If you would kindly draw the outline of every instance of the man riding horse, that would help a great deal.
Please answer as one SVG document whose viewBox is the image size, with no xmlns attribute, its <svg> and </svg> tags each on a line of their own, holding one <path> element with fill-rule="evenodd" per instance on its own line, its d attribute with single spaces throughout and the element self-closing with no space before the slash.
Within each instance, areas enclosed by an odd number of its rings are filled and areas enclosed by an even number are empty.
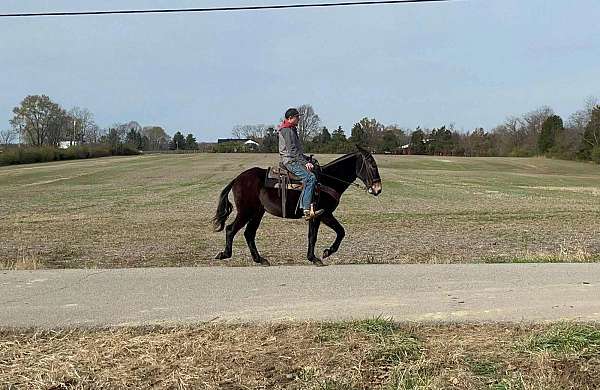
<svg viewBox="0 0 600 390">
<path fill-rule="evenodd" d="M 322 252 L 323 260 L 337 252 L 345 235 L 345 231 L 342 225 L 333 214 L 340 202 L 342 194 L 351 186 L 360 186 L 353 181 L 360 179 L 368 193 L 375 196 L 379 195 L 382 190 L 381 180 L 376 162 L 369 151 L 358 146 L 355 151 L 339 157 L 319 168 L 320 193 L 318 202 L 320 210 L 315 211 L 311 206 L 313 191 L 316 180 L 314 172 L 315 168 L 303 154 L 296 128 L 300 113 L 295 109 L 289 109 L 279 130 L 280 152 L 282 161 L 291 172 L 303 178 L 305 183 L 302 194 L 298 191 L 274 185 L 268 177 L 270 169 L 255 167 L 250 168 L 237 175 L 221 192 L 215 214 L 212 220 L 215 232 L 225 230 L 225 248 L 215 256 L 221 260 L 231 258 L 234 238 L 239 231 L 245 227 L 244 235 L 254 262 L 266 266 L 271 263 L 258 252 L 255 239 L 258 228 L 265 213 L 278 217 L 293 219 L 304 217 L 308 219 L 308 237 L 307 260 L 319 267 L 325 264 L 314 254 L 319 227 L 322 223 L 337 233 L 334 242 Z M 234 206 L 229 200 L 229 193 L 233 193 L 236 214 L 235 218 L 231 223 L 226 224 Z M 296 204 L 302 204 L 303 213 L 297 213 Z M 288 196 L 289 203 L 283 201 L 283 195 Z"/>
<path fill-rule="evenodd" d="M 285 118 L 279 127 L 279 152 L 282 163 L 288 171 L 302 179 L 303 185 L 303 189 L 300 198 L 300 204 L 303 210 L 304 219 L 308 221 L 313 219 L 323 214 L 324 210 L 315 210 L 315 206 L 313 202 L 314 190 L 317 182 L 317 178 L 313 172 L 314 166 L 303 153 L 303 148 L 298 135 L 297 130 L 300 114 L 298 110 L 294 108 L 290 108 L 285 113 Z"/>
</svg>

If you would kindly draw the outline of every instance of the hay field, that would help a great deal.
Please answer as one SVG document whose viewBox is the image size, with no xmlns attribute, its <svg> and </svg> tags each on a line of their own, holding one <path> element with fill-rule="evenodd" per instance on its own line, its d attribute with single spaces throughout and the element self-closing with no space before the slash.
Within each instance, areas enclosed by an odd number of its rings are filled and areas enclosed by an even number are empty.
<svg viewBox="0 0 600 390">
<path fill-rule="evenodd" d="M 377 155 L 377 160 L 383 181 L 383 193 L 378 199 L 352 188 L 345 193 L 336 214 L 346 229 L 347 235 L 338 253 L 327 260 L 329 264 L 360 263 L 462 263 L 485 262 L 583 262 L 600 260 L 600 166 L 591 164 L 535 158 L 468 158 Z M 18 166 L 0 167 L 0 267 L 7 269 L 235 265 L 253 265 L 241 232 L 235 239 L 233 260 L 216 262 L 213 257 L 224 246 L 224 234 L 212 232 L 210 222 L 220 190 L 242 170 L 255 166 L 265 167 L 278 160 L 275 154 L 173 154 L 107 158 Z M 275 264 L 306 264 L 306 226 L 304 221 L 286 221 L 267 215 L 258 231 L 257 244 L 261 254 Z M 322 226 L 317 247 L 317 256 L 333 241 L 334 235 L 328 228 Z M 337 156 L 318 155 L 323 164 Z"/>
</svg>

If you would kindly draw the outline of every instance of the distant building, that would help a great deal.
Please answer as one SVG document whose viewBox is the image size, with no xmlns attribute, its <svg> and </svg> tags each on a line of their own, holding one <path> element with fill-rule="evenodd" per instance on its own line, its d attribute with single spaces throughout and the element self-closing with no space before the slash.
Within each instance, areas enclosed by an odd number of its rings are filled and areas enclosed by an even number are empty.
<svg viewBox="0 0 600 390">
<path fill-rule="evenodd" d="M 76 141 L 60 141 L 58 146 L 59 146 L 60 149 L 65 149 L 71 147 L 69 146 L 77 145 L 80 143 Z"/>
<path fill-rule="evenodd" d="M 248 148 L 254 150 L 258 149 L 260 144 L 252 140 L 248 140 L 243 144 Z"/>
</svg>

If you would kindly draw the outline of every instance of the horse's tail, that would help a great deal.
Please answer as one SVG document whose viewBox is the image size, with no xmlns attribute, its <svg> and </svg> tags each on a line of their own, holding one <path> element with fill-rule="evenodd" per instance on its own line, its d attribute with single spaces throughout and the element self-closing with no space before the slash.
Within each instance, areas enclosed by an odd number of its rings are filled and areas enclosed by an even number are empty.
<svg viewBox="0 0 600 390">
<path fill-rule="evenodd" d="M 232 188 L 235 178 L 222 190 L 216 212 L 212 220 L 215 233 L 216 232 L 222 231 L 225 225 L 227 219 L 233 210 L 233 206 L 229 200 L 228 195 Z"/>
</svg>

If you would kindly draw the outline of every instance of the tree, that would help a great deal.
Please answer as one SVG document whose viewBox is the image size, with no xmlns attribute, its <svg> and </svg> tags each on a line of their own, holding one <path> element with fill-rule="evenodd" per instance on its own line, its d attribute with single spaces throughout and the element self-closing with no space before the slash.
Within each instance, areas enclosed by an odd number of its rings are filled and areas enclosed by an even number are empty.
<svg viewBox="0 0 600 390">
<path fill-rule="evenodd" d="M 534 155 L 538 147 L 538 140 L 542 130 L 542 126 L 546 119 L 554 115 L 553 109 L 547 106 L 542 106 L 542 107 L 524 114 L 521 119 L 523 126 L 522 130 L 524 134 L 522 142 L 519 146 L 519 148 L 525 151 L 529 155 Z"/>
<path fill-rule="evenodd" d="M 340 126 L 339 125 L 337 129 L 333 131 L 332 137 L 331 137 L 333 142 L 338 143 L 345 143 L 347 140 L 345 133 L 342 127 Z"/>
<path fill-rule="evenodd" d="M 58 144 L 66 133 L 68 125 L 68 116 L 65 110 L 60 107 L 57 103 L 52 102 L 48 96 L 44 95 L 29 95 L 21 102 L 20 106 L 13 108 L 14 117 L 9 121 L 14 130 L 20 133 L 23 141 L 28 144 L 35 146 L 51 145 L 54 146 Z"/>
<path fill-rule="evenodd" d="M 425 139 L 425 135 L 424 131 L 418 128 L 411 133 L 410 143 L 409 143 L 412 154 L 425 154 L 426 150 Z"/>
<path fill-rule="evenodd" d="M 70 141 L 72 144 L 76 142 L 82 143 L 87 141 L 90 142 L 96 142 L 98 127 L 94 121 L 93 114 L 86 108 L 74 107 L 67 113 L 71 119 L 69 122 L 70 127 L 69 130 L 69 134 L 66 140 Z"/>
<path fill-rule="evenodd" d="M 492 134 L 488 133 L 482 128 L 477 128 L 471 133 L 466 134 L 463 139 L 463 143 L 464 153 L 465 156 L 494 156 L 493 143 L 493 138 Z"/>
<path fill-rule="evenodd" d="M 374 147 L 378 143 L 379 139 L 382 135 L 382 133 L 384 126 L 378 122 L 375 118 L 370 119 L 364 116 L 359 122 L 355 123 L 351 131 L 351 135 L 350 139 L 351 143 L 356 144 L 363 146 L 367 146 Z"/>
<path fill-rule="evenodd" d="M 583 135 L 587 125 L 590 121 L 593 109 L 600 104 L 600 102 L 596 97 L 590 96 L 584 101 L 584 108 L 573 113 L 569 118 L 566 125 L 565 130 L 562 135 L 558 138 L 557 142 L 563 156 L 570 158 L 576 158 L 583 146 Z"/>
<path fill-rule="evenodd" d="M 101 142 L 109 144 L 112 150 L 115 151 L 121 148 L 122 140 L 123 140 L 122 135 L 117 127 L 111 127 L 105 136 L 101 137 Z"/>
<path fill-rule="evenodd" d="M 570 116 L 567 126 L 576 130 L 582 135 L 585 130 L 585 128 L 591 119 L 593 109 L 597 106 L 600 105 L 600 101 L 595 97 L 589 96 L 585 101 L 583 109 L 577 111 Z"/>
<path fill-rule="evenodd" d="M 88 143 L 96 143 L 98 142 L 101 135 L 101 131 L 100 127 L 96 124 L 94 123 L 84 130 L 85 132 L 83 138 L 83 142 Z"/>
<path fill-rule="evenodd" d="M 352 151 L 353 147 L 348 141 L 345 133 L 342 127 L 338 125 L 338 128 L 333 131 L 331 138 L 331 145 L 329 151 L 336 153 L 346 153 Z"/>
<path fill-rule="evenodd" d="M 149 126 L 142 129 L 142 134 L 148 138 L 148 144 L 146 150 L 165 150 L 169 148 L 170 137 L 165 131 L 162 127 L 156 126 Z"/>
<path fill-rule="evenodd" d="M 538 151 L 542 154 L 546 153 L 555 146 L 557 137 L 558 137 L 564 128 L 562 119 L 557 115 L 550 116 L 543 122 L 541 131 L 538 138 Z"/>
<path fill-rule="evenodd" d="M 405 144 L 409 142 L 410 138 L 402 128 L 396 124 L 391 124 L 393 125 L 388 125 L 384 127 L 382 135 L 385 136 L 386 132 L 392 132 L 395 136 L 397 140 L 398 144 L 398 146 Z"/>
<path fill-rule="evenodd" d="M 317 137 L 320 144 L 321 143 L 322 145 L 326 145 L 330 143 L 331 141 L 331 135 L 327 127 L 323 127 L 319 136 Z"/>
<path fill-rule="evenodd" d="M 12 143 L 16 137 L 16 132 L 11 129 L 8 129 L 0 131 L 0 145 L 7 145 Z"/>
<path fill-rule="evenodd" d="M 185 141 L 185 149 L 192 150 L 197 150 L 198 148 L 198 144 L 194 136 L 191 133 L 187 135 Z"/>
<path fill-rule="evenodd" d="M 273 127 L 269 127 L 266 131 L 264 136 L 262 140 L 261 148 L 263 152 L 269 153 L 278 152 L 278 142 L 279 142 L 277 133 Z"/>
<path fill-rule="evenodd" d="M 126 139 L 126 143 L 131 145 L 135 147 L 135 148 L 139 150 L 143 150 L 144 146 L 144 138 L 140 132 L 133 128 L 132 127 L 127 134 Z"/>
<path fill-rule="evenodd" d="M 312 106 L 307 104 L 305 104 L 298 107 L 298 110 L 300 114 L 299 122 L 297 127 L 298 131 L 298 135 L 300 140 L 303 144 L 307 144 L 311 140 L 317 135 L 319 134 L 320 126 L 321 121 L 319 117 L 315 112 Z"/>
<path fill-rule="evenodd" d="M 600 105 L 593 108 L 590 120 L 586 126 L 580 151 L 581 156 L 586 159 L 592 159 L 595 161 L 600 163 Z"/>
<path fill-rule="evenodd" d="M 520 155 L 521 153 L 523 142 L 525 135 L 524 127 L 521 119 L 515 116 L 511 116 L 506 119 L 504 123 L 494 129 L 493 132 L 497 134 L 498 138 L 497 146 L 497 154 L 501 156 L 516 155 Z"/>
<path fill-rule="evenodd" d="M 391 130 L 384 130 L 382 140 L 380 144 L 380 148 L 382 151 L 389 152 L 395 151 L 400 145 L 399 140 L 395 132 Z"/>
<path fill-rule="evenodd" d="M 178 131 L 179 132 L 176 132 L 169 146 L 170 149 L 173 150 L 185 149 L 186 143 L 186 141 L 182 133 Z"/>
</svg>

